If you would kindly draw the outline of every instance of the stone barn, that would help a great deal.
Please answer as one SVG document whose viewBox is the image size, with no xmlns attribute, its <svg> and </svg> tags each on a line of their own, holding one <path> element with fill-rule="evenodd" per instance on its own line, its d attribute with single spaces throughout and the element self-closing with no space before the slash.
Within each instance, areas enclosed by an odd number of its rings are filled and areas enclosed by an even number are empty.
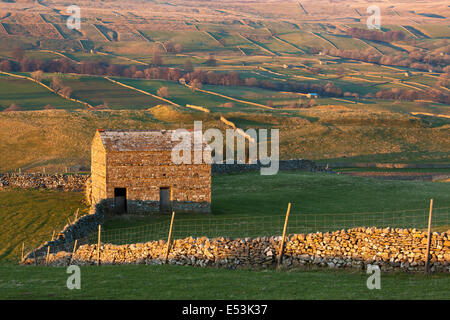
<svg viewBox="0 0 450 320">
<path fill-rule="evenodd" d="M 91 157 L 91 201 L 93 205 L 105 199 L 112 214 L 149 214 L 174 211 L 179 212 L 210 212 L 211 194 L 211 165 L 206 163 L 196 164 L 175 164 L 172 160 L 172 148 L 180 142 L 172 142 L 172 131 L 161 130 L 155 131 L 136 131 L 126 130 L 114 131 L 98 129 L 92 142 Z M 194 132 L 187 132 L 192 137 Z"/>
</svg>

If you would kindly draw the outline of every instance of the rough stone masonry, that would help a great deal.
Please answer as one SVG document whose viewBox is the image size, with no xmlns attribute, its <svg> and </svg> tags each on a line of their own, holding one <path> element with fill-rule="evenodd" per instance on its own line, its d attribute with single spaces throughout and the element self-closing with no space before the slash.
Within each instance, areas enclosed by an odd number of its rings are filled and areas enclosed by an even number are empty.
<svg viewBox="0 0 450 320">
<path fill-rule="evenodd" d="M 289 268 L 316 266 L 328 268 L 353 268 L 364 269 L 368 263 L 378 265 L 382 271 L 402 270 L 407 271 L 424 271 L 427 237 L 426 232 L 414 229 L 372 228 L 362 227 L 325 233 L 298 234 L 290 236 L 286 242 L 283 266 Z M 230 268 L 269 268 L 275 266 L 281 242 L 281 236 L 239 239 L 221 238 L 209 239 L 205 237 L 174 240 L 168 258 L 168 264 L 199 266 L 204 267 L 208 266 Z M 56 266 L 68 265 L 70 263 L 80 265 L 92 265 L 97 263 L 98 249 L 100 249 L 100 261 L 101 265 L 120 264 L 163 264 L 167 248 L 167 241 L 161 240 L 152 242 L 122 245 L 104 244 L 97 249 L 97 245 L 83 245 L 78 248 L 73 256 L 70 252 L 63 251 L 49 256 L 49 265 Z M 450 272 L 450 230 L 443 233 L 432 233 L 431 252 L 431 272 Z M 35 260 L 30 256 L 22 263 L 27 264 L 46 264 L 46 256 L 40 256 Z"/>
</svg>

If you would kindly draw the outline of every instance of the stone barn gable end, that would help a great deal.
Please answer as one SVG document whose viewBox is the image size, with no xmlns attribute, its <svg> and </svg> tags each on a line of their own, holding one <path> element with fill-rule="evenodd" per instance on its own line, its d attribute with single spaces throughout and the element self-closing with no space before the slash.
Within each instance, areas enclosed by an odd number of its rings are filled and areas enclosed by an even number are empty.
<svg viewBox="0 0 450 320">
<path fill-rule="evenodd" d="M 211 165 L 206 160 L 199 164 L 175 164 L 172 160 L 172 149 L 181 142 L 172 140 L 173 131 L 163 130 L 154 131 L 106 130 L 98 129 L 92 142 L 91 151 L 91 197 L 93 206 L 104 199 L 113 214 L 149 214 L 174 211 L 179 212 L 210 212 L 211 194 Z M 191 158 L 194 163 L 194 135 L 192 131 L 186 131 L 186 136 L 191 142 Z M 201 147 L 208 155 L 209 146 L 203 142 L 195 145 L 196 151 Z"/>
</svg>

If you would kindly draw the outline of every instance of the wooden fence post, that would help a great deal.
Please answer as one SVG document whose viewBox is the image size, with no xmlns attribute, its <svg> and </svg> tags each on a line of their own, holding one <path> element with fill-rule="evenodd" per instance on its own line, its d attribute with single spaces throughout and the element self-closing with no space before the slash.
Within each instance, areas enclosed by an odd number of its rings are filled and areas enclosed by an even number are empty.
<svg viewBox="0 0 450 320">
<path fill-rule="evenodd" d="M 98 230 L 98 238 L 97 253 L 98 251 L 97 260 L 97 265 L 100 265 L 100 252 L 101 236 L 101 226 L 99 223 Z"/>
<path fill-rule="evenodd" d="M 285 238 L 288 222 L 291 207 L 291 203 L 289 203 L 285 219 L 282 238 L 281 242 L 280 249 L 278 256 L 278 260 L 277 267 L 278 269 L 280 267 L 284 251 Z"/>
<path fill-rule="evenodd" d="M 172 234 L 173 224 L 175 213 L 175 211 L 173 211 L 172 214 L 170 226 L 169 232 L 167 245 L 167 249 L 165 257 L 164 263 L 167 264 L 169 252 L 171 247 L 171 240 Z"/>
<path fill-rule="evenodd" d="M 24 241 L 22 245 L 21 256 L 21 263 L 23 263 L 24 257 Z"/>
<path fill-rule="evenodd" d="M 46 264 L 47 266 L 49 262 L 50 246 L 50 245 L 48 245 L 46 259 Z M 50 241 L 54 241 L 55 234 L 55 230 L 54 229 L 52 236 L 52 240 Z"/>
<path fill-rule="evenodd" d="M 71 265 L 73 260 L 73 257 L 75 253 L 77 245 L 77 240 L 75 240 L 74 245 L 73 251 L 72 254 L 69 265 Z"/>
<path fill-rule="evenodd" d="M 426 256 L 425 269 L 425 273 L 430 273 L 430 256 L 431 236 L 431 225 L 432 219 L 433 203 L 433 199 L 431 199 L 430 202 L 429 218 L 428 223 L 427 242 Z"/>
</svg>

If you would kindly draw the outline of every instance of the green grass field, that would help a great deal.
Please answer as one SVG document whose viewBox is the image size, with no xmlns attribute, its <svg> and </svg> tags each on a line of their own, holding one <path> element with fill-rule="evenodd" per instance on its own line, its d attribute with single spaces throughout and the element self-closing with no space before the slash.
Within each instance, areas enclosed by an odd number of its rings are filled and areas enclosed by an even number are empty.
<svg viewBox="0 0 450 320">
<path fill-rule="evenodd" d="M 22 243 L 25 242 L 27 248 L 35 247 L 51 238 L 53 231 L 59 232 L 68 223 L 67 218 L 73 220 L 77 209 L 80 209 L 79 216 L 86 214 L 88 209 L 82 202 L 83 198 L 83 194 L 78 192 L 60 192 L 56 191 L 22 190 L 15 189 L 13 190 L 0 190 L 0 201 L 1 205 L 0 216 L 0 261 L 12 261 L 16 262 L 21 252 Z"/>
<path fill-rule="evenodd" d="M 83 108 L 84 107 L 80 104 L 66 100 L 41 86 L 28 80 L 24 79 L 13 78 L 8 76 L 0 75 L 0 109 L 7 109 L 11 104 L 15 104 L 19 106 L 24 110 L 42 110 L 47 104 L 57 109 L 66 109 L 71 110 Z"/>
<path fill-rule="evenodd" d="M 272 299 L 276 300 L 299 299 L 349 299 L 353 300 L 364 299 L 391 299 L 395 300 L 410 299 L 450 299 L 449 288 L 450 276 L 446 274 L 427 276 L 420 274 L 383 274 L 381 278 L 381 290 L 369 290 L 366 285 L 368 276 L 363 271 L 343 271 L 303 270 L 281 271 L 267 270 L 261 271 L 187 267 L 177 266 L 159 266 L 127 265 L 119 266 L 81 267 L 81 290 L 69 290 L 66 286 L 67 277 L 66 268 L 56 267 L 30 267 L 0 266 L 0 299 L 40 299 L 44 300 L 67 299 L 102 299 L 187 300 L 221 300 Z"/>
</svg>

